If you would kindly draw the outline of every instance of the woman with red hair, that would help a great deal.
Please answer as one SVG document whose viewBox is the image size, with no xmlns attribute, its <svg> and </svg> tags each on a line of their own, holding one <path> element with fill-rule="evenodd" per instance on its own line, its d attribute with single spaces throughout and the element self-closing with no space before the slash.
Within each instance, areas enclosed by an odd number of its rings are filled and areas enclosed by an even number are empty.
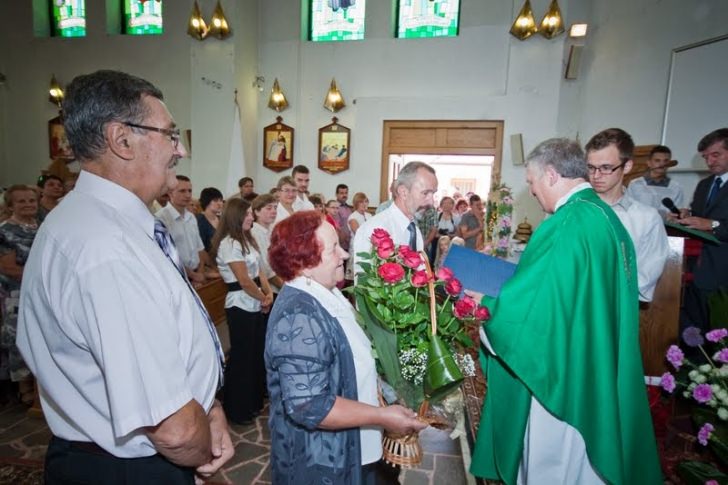
<svg viewBox="0 0 728 485">
<path fill-rule="evenodd" d="M 335 286 L 344 277 L 344 263 L 349 255 L 340 247 L 336 230 L 315 211 L 298 212 L 278 223 L 273 230 L 269 252 L 269 261 L 274 270 L 285 282 L 271 313 L 266 336 L 265 360 L 270 401 L 271 469 L 272 482 L 277 484 L 312 483 L 378 484 L 378 465 L 382 455 L 382 428 L 400 433 L 407 433 L 425 428 L 413 411 L 397 405 L 379 408 L 377 394 L 377 375 L 370 342 L 356 321 L 353 307 Z"/>
</svg>

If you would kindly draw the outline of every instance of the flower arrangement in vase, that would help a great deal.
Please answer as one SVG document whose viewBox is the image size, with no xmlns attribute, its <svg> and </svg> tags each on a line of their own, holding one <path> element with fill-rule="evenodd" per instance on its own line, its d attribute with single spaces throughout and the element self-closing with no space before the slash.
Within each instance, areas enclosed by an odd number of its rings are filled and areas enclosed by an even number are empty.
<svg viewBox="0 0 728 485">
<path fill-rule="evenodd" d="M 487 224 L 486 227 L 485 241 L 491 241 L 487 243 L 485 252 L 493 256 L 504 258 L 508 256 L 512 226 L 513 200 L 510 188 L 503 184 L 493 188 L 487 204 L 486 217 Z"/>
</svg>

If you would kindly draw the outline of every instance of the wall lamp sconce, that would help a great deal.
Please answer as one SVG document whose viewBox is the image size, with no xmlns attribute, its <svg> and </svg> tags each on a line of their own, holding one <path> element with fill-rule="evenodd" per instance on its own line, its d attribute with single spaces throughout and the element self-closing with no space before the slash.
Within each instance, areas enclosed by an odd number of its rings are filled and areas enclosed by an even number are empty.
<svg viewBox="0 0 728 485">
<path fill-rule="evenodd" d="M 204 40 L 208 32 L 207 26 L 202 16 L 197 0 L 194 1 L 194 2 L 192 11 L 188 21 L 188 25 L 187 34 L 200 41 Z"/>
<path fill-rule="evenodd" d="M 222 8 L 220 1 L 218 0 L 217 4 L 213 13 L 208 34 L 221 40 L 222 40 L 232 35 Z"/>
<path fill-rule="evenodd" d="M 569 33 L 569 38 L 581 38 L 586 37 L 588 28 L 588 24 L 584 23 L 576 23 L 571 25 Z"/>
<path fill-rule="evenodd" d="M 323 104 L 324 107 L 334 113 L 337 112 L 346 106 L 342 95 L 337 86 L 334 78 L 332 78 L 331 84 Z"/>
<path fill-rule="evenodd" d="M 551 0 L 549 7 L 539 26 L 536 24 L 530 0 L 526 0 L 518 15 L 511 26 L 510 33 L 520 40 L 524 40 L 530 37 L 537 32 L 548 39 L 552 39 L 565 31 L 563 18 L 557 0 Z"/>
<path fill-rule="evenodd" d="M 540 34 L 548 39 L 552 39 L 565 31 L 563 19 L 557 0 L 552 0 L 548 9 L 544 17 L 541 22 L 539 32 Z"/>
<path fill-rule="evenodd" d="M 277 77 L 274 81 L 268 104 L 268 108 L 275 110 L 276 112 L 280 112 L 284 110 L 288 107 L 288 103 L 284 94 L 279 85 Z"/>
<path fill-rule="evenodd" d="M 49 101 L 61 108 L 61 104 L 64 98 L 65 93 L 62 87 L 53 74 L 50 82 L 49 93 Z"/>
<path fill-rule="evenodd" d="M 535 34 L 538 30 L 531 5 L 530 0 L 526 0 L 523 6 L 513 24 L 510 30 L 511 34 L 520 40 L 524 40 Z"/>
</svg>

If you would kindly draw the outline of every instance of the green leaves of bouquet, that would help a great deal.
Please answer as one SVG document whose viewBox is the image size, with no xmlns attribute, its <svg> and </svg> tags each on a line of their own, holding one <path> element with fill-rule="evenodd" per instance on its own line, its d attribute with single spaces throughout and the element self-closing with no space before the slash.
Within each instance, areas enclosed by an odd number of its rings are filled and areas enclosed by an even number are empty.
<svg viewBox="0 0 728 485">
<path fill-rule="evenodd" d="M 367 253 L 357 253 L 362 271 L 358 276 L 355 294 L 364 325 L 371 337 L 386 379 L 410 407 L 417 407 L 424 398 L 435 400 L 445 395 L 462 381 L 462 376 L 453 357 L 453 347 L 457 345 L 473 346 L 466 332 L 466 323 L 486 320 L 489 316 L 487 308 L 480 306 L 470 297 L 458 298 L 463 286 L 448 268 L 442 268 L 433 276 L 421 254 L 404 245 L 397 247 L 386 230 L 379 228 L 371 235 L 372 249 Z M 417 363 L 416 369 L 408 368 L 410 358 Z M 435 288 L 443 292 L 439 300 L 435 296 Z M 427 356 L 427 364 L 423 366 L 423 354 Z"/>
</svg>

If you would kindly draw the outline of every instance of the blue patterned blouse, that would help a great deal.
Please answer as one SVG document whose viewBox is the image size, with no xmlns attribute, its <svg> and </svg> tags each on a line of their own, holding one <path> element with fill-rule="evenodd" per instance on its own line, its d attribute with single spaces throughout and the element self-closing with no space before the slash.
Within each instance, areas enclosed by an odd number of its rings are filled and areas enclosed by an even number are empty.
<svg viewBox="0 0 728 485">
<path fill-rule="evenodd" d="M 331 431 L 318 429 L 318 425 L 329 413 L 337 396 L 357 400 L 356 376 L 352 352 L 345 335 L 337 320 L 311 295 L 286 285 L 281 291 L 271 313 L 267 329 L 265 355 L 268 389 L 270 401 L 271 475 L 274 484 L 361 484 L 361 456 L 359 428 Z"/>
</svg>

